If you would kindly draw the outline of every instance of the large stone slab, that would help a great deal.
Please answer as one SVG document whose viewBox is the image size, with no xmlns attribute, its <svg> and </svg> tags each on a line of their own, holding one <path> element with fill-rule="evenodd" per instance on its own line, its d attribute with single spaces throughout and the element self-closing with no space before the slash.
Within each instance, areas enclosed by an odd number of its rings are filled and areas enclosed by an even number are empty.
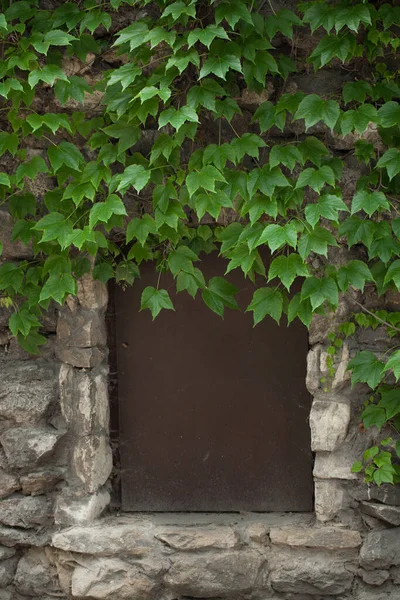
<svg viewBox="0 0 400 600">
<path fill-rule="evenodd" d="M 47 525 L 50 515 L 50 509 L 49 500 L 43 496 L 36 497 L 15 495 L 0 502 L 0 522 L 6 526 L 17 527 L 27 529 Z"/>
<path fill-rule="evenodd" d="M 351 589 L 354 576 L 345 565 L 355 563 L 356 554 L 351 551 L 341 552 L 327 552 L 308 550 L 283 549 L 272 551 L 270 564 L 271 568 L 271 584 L 274 590 L 284 593 L 305 594 L 328 596 L 343 594 Z"/>
<path fill-rule="evenodd" d="M 362 502 L 361 506 L 361 510 L 365 513 L 388 523 L 396 526 L 400 526 L 400 506 L 392 506 L 378 503 L 368 502 Z"/>
<path fill-rule="evenodd" d="M 60 589 L 57 583 L 57 573 L 55 567 L 49 559 L 49 551 L 37 548 L 33 548 L 26 551 L 20 560 L 16 571 L 14 583 L 18 592 L 27 596 L 42 597 L 46 594 L 53 595 L 56 597 L 60 595 Z"/>
<path fill-rule="evenodd" d="M 20 427 L 9 429 L 0 436 L 0 441 L 2 445 L 10 468 L 33 468 L 49 457 L 55 449 L 56 445 L 62 434 L 51 427 L 25 428 Z"/>
<path fill-rule="evenodd" d="M 0 371 L 0 419 L 8 420 L 17 424 L 35 424 L 45 417 L 51 403 L 58 399 L 58 369 L 56 365 L 39 360 L 31 361 L 18 361 L 2 364 Z"/>
<path fill-rule="evenodd" d="M 275 528 L 271 529 L 270 534 L 271 543 L 275 544 L 296 547 L 303 547 L 325 549 L 329 550 L 342 549 L 349 549 L 361 546 L 362 540 L 359 532 L 335 527 L 318 527 L 308 528 L 304 527 L 288 526 L 289 527 Z"/>
<path fill-rule="evenodd" d="M 396 566 L 400 565 L 400 527 L 379 531 L 375 531 L 368 534 L 361 549 L 360 558 L 361 565 L 366 568 L 387 568 L 391 566 Z"/>
<path fill-rule="evenodd" d="M 238 552 L 209 553 L 178 556 L 173 559 L 171 568 L 165 576 L 165 584 L 173 591 L 184 596 L 200 598 L 230 597 L 235 594 L 243 594 L 265 586 L 267 575 L 267 562 L 259 553 L 248 551 L 236 551 Z"/>
<path fill-rule="evenodd" d="M 139 557 L 148 554 L 156 544 L 154 540 L 154 530 L 150 523 L 145 521 L 141 524 L 137 523 L 119 523 L 112 520 L 109 526 L 106 519 L 101 521 L 91 526 L 76 526 L 54 534 L 52 540 L 52 545 L 56 548 L 66 551 L 88 554 L 99 556 L 128 555 Z"/>
<path fill-rule="evenodd" d="M 156 584 L 137 568 L 118 559 L 100 558 L 102 559 L 87 559 L 73 571 L 71 591 L 73 598 L 86 598 L 102 600 L 141 600 L 152 600 L 153 596 L 153 591 Z"/>
<path fill-rule="evenodd" d="M 311 445 L 313 451 L 333 451 L 345 440 L 350 422 L 350 407 L 346 404 L 342 403 L 318 400 L 314 400 L 310 413 Z"/>
<path fill-rule="evenodd" d="M 171 548 L 178 550 L 195 550 L 218 549 L 234 549 L 238 544 L 238 539 L 232 528 L 228 526 L 204 527 L 181 527 L 174 526 L 163 529 L 156 533 L 156 537 Z"/>
</svg>

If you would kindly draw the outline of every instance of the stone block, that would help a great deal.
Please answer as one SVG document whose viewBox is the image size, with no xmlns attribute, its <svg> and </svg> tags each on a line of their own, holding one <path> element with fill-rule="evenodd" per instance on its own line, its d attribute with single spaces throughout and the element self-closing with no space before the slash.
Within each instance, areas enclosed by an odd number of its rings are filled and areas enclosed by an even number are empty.
<svg viewBox="0 0 400 600">
<path fill-rule="evenodd" d="M 104 348 L 90 347 L 92 348 L 69 347 L 58 343 L 55 348 L 55 352 L 58 359 L 63 362 L 78 368 L 92 368 L 100 365 L 107 357 L 107 350 Z"/>
<path fill-rule="evenodd" d="M 341 482 L 333 480 L 315 480 L 315 511 L 318 520 L 324 522 L 332 520 L 339 515 L 339 513 L 350 505 L 351 501 Z"/>
<path fill-rule="evenodd" d="M 75 447 L 73 457 L 73 465 L 76 473 L 84 485 L 87 492 L 92 493 L 98 490 L 107 480 L 112 470 L 113 465 L 112 452 L 107 435 L 85 436 L 79 439 Z"/>
<path fill-rule="evenodd" d="M 25 529 L 17 527 L 8 527 L 0 525 L 0 543 L 10 547 L 21 546 L 27 546 L 42 547 L 50 543 L 51 536 L 48 528 L 41 527 L 37 530 L 33 529 Z"/>
<path fill-rule="evenodd" d="M 332 451 L 339 447 L 345 439 L 347 434 L 350 421 L 350 408 L 347 404 L 320 400 L 314 400 L 310 413 L 311 445 L 313 451 Z"/>
<path fill-rule="evenodd" d="M 45 417 L 50 405 L 58 399 L 58 369 L 56 365 L 39 360 L 31 360 L 27 361 L 14 361 L 2 365 L 0 372 L 0 419 L 8 420 L 17 424 L 35 424 Z"/>
<path fill-rule="evenodd" d="M 360 565 L 367 569 L 385 569 L 391 566 L 400 566 L 400 527 L 395 528 L 379 531 L 375 531 L 368 534 L 361 549 L 360 556 Z"/>
<path fill-rule="evenodd" d="M 0 499 L 4 498 L 8 496 L 14 492 L 20 489 L 21 486 L 17 477 L 13 475 L 8 473 L 0 468 Z"/>
<path fill-rule="evenodd" d="M 390 574 L 395 584 L 400 585 L 400 567 L 392 567 L 390 570 Z"/>
<path fill-rule="evenodd" d="M 270 539 L 273 544 L 295 547 L 303 547 L 328 550 L 347 549 L 356 548 L 361 546 L 361 537 L 359 532 L 336 527 L 313 527 L 287 526 L 279 528 L 272 528 L 270 531 Z"/>
<path fill-rule="evenodd" d="M 389 571 L 385 570 L 376 570 L 368 571 L 360 568 L 358 574 L 366 584 L 374 586 L 380 586 L 387 581 L 390 575 Z"/>
<path fill-rule="evenodd" d="M 71 590 L 73 598 L 86 598 L 102 600 L 107 600 L 111 598 L 114 600 L 151 600 L 154 598 L 153 593 L 156 583 L 150 579 L 137 568 L 116 558 L 112 559 L 104 558 L 85 559 L 73 572 Z"/>
<path fill-rule="evenodd" d="M 283 593 L 307 594 L 329 596 L 343 594 L 351 589 L 354 576 L 346 564 L 355 564 L 356 554 L 351 551 L 334 553 L 301 549 L 288 549 L 273 550 L 270 563 L 271 571 L 271 584 L 274 590 Z"/>
<path fill-rule="evenodd" d="M 8 212 L 1 210 L 0 213 L 0 241 L 3 247 L 2 254 L 2 259 L 10 259 L 17 258 L 21 259 L 26 258 L 31 258 L 33 255 L 32 244 L 25 245 L 21 240 L 16 241 L 12 241 L 12 232 L 14 224 L 14 221 L 12 217 Z"/>
<path fill-rule="evenodd" d="M 350 481 L 346 483 L 346 488 L 353 499 L 359 501 L 375 501 L 387 505 L 400 506 L 400 486 L 396 485 L 384 484 L 379 487 L 375 485 L 367 485 L 363 482 L 357 481 Z"/>
<path fill-rule="evenodd" d="M 103 489 L 94 494 L 79 498 L 75 498 L 59 494 L 56 499 L 54 515 L 55 524 L 66 526 L 80 524 L 85 525 L 94 521 L 100 516 L 110 501 L 110 493 Z"/>
<path fill-rule="evenodd" d="M 400 526 L 400 506 L 392 506 L 378 503 L 368 502 L 362 502 L 360 508 L 364 513 L 374 517 L 392 525 L 396 526 Z"/>
<path fill-rule="evenodd" d="M 46 550 L 37 548 L 33 548 L 27 550 L 19 561 L 15 575 L 14 585 L 19 593 L 28 596 L 42 597 L 46 594 L 57 596 L 59 595 L 60 589 L 57 583 L 57 572 L 55 566 L 49 559 L 49 549 Z"/>
<path fill-rule="evenodd" d="M 234 549 L 238 544 L 238 539 L 231 527 L 227 526 L 203 527 L 169 526 L 156 533 L 156 538 L 175 550 L 196 550 L 219 549 Z"/>
<path fill-rule="evenodd" d="M 5 546 L 0 546 L 0 560 L 4 560 L 13 557 L 16 553 L 16 549 L 7 547 Z"/>
<path fill-rule="evenodd" d="M 57 340 L 60 345 L 64 345 L 70 347 L 79 347 L 86 348 L 96 346 L 106 346 L 107 339 L 104 315 L 96 311 L 80 309 L 72 312 L 68 307 L 60 311 L 57 327 Z"/>
<path fill-rule="evenodd" d="M 137 557 L 141 557 L 150 553 L 158 543 L 154 541 L 154 526 L 149 522 L 142 519 L 138 522 L 130 519 L 123 520 L 119 519 L 103 519 L 99 522 L 88 526 L 76 526 L 53 534 L 52 545 L 56 548 L 64 551 L 101 556 L 111 556 L 121 554 Z"/>
<path fill-rule="evenodd" d="M 349 348 L 348 344 L 344 341 L 340 354 L 339 358 L 336 359 L 334 364 L 335 372 L 332 383 L 332 390 L 339 391 L 351 385 L 351 373 L 347 369 L 348 364 L 350 359 Z"/>
<path fill-rule="evenodd" d="M 394 586 L 389 583 L 387 583 L 380 588 L 377 588 L 373 586 L 368 586 L 364 584 L 357 586 L 353 596 L 352 595 L 352 600 L 399 600 L 400 596 L 400 591 L 398 586 Z"/>
<path fill-rule="evenodd" d="M 54 467 L 27 474 L 20 477 L 20 480 L 23 494 L 35 496 L 47 493 L 51 491 L 55 485 L 63 479 L 65 475 L 65 469 L 56 467 Z"/>
<path fill-rule="evenodd" d="M 54 452 L 56 445 L 62 434 L 54 429 L 48 427 L 36 428 L 24 428 L 20 427 L 8 430 L 0 436 L 0 441 L 2 445 L 10 468 L 34 468 L 40 463 L 47 459 Z"/>
<path fill-rule="evenodd" d="M 248 551 L 227 552 L 198 554 L 178 556 L 173 558 L 171 567 L 165 576 L 165 584 L 174 592 L 186 596 L 193 596 L 197 598 L 231 597 L 235 594 L 241 594 L 252 592 L 256 589 L 265 587 L 267 576 L 267 562 L 259 553 Z"/>
<path fill-rule="evenodd" d="M 12 527 L 17 527 L 27 529 L 45 525 L 48 524 L 51 512 L 49 500 L 42 496 L 38 497 L 22 496 L 16 495 L 0 501 L 0 523 Z"/>
<path fill-rule="evenodd" d="M 8 559 L 0 561 L 0 588 L 4 588 L 12 583 L 17 566 L 18 561 L 18 557 L 13 557 Z"/>
<path fill-rule="evenodd" d="M 97 369 L 87 372 L 75 369 L 71 366 L 63 364 L 60 370 L 60 403 L 63 416 L 68 426 L 78 434 L 82 435 L 104 431 L 108 431 L 109 419 L 109 408 L 107 378 L 107 369 L 103 368 Z"/>
<path fill-rule="evenodd" d="M 102 282 L 93 279 L 90 273 L 88 273 L 78 280 L 77 285 L 78 285 L 77 296 L 80 305 L 83 309 L 94 310 L 98 310 L 102 311 L 106 309 L 108 301 L 108 295 L 107 286 Z"/>
<path fill-rule="evenodd" d="M 319 389 L 320 385 L 321 372 L 320 371 L 320 362 L 321 346 L 317 345 L 308 352 L 307 357 L 307 365 L 306 386 L 309 392 L 313 395 Z"/>
</svg>

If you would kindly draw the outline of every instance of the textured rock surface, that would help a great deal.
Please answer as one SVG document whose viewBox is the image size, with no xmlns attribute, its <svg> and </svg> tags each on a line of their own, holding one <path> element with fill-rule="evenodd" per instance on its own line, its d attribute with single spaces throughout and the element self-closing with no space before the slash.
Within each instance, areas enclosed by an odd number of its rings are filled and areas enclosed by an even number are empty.
<svg viewBox="0 0 400 600">
<path fill-rule="evenodd" d="M 392 525 L 400 526 L 400 506 L 392 506 L 383 504 L 367 502 L 363 502 L 361 505 L 361 510 L 365 513 L 377 518 Z"/>
<path fill-rule="evenodd" d="M 50 515 L 50 511 L 49 500 L 44 497 L 27 497 L 15 495 L 0 502 L 0 522 L 8 526 L 23 528 L 29 528 L 39 526 L 47 525 Z"/>
<path fill-rule="evenodd" d="M 179 556 L 172 561 L 172 565 L 165 577 L 165 584 L 174 591 L 185 596 L 208 597 L 225 597 L 234 594 L 249 592 L 256 588 L 265 586 L 268 572 L 266 560 L 256 552 L 244 551 L 240 552 L 229 552 L 214 554 L 204 554 Z"/>
<path fill-rule="evenodd" d="M 0 588 L 8 586 L 13 580 L 17 565 L 18 561 L 18 557 L 13 557 L 0 561 Z"/>
<path fill-rule="evenodd" d="M 60 589 L 57 583 L 57 573 L 55 567 L 49 559 L 50 552 L 47 550 L 33 548 L 28 550 L 20 560 L 17 569 L 15 576 L 15 584 L 17 591 L 21 594 L 28 596 L 41 596 L 47 593 L 56 596 L 60 593 Z"/>
<path fill-rule="evenodd" d="M 320 400 L 314 400 L 310 414 L 311 442 L 313 451 L 333 451 L 342 443 L 346 437 L 350 420 L 350 408 L 347 404 L 335 402 L 328 402 Z"/>
<path fill-rule="evenodd" d="M 356 548 L 361 546 L 361 537 L 359 531 L 353 531 L 342 528 L 326 527 L 312 528 L 289 526 L 288 527 L 276 528 L 271 529 L 270 534 L 271 543 L 282 545 L 326 549 L 339 549 Z"/>
<path fill-rule="evenodd" d="M 54 514 L 54 520 L 56 524 L 66 526 L 78 524 L 85 525 L 92 522 L 100 516 L 110 501 L 110 493 L 106 490 L 102 489 L 95 493 L 80 498 L 76 498 L 68 494 L 58 496 L 56 500 Z"/>
<path fill-rule="evenodd" d="M 386 568 L 391 565 L 395 566 L 400 565 L 400 527 L 381 531 L 372 532 L 368 534 L 361 549 L 360 558 L 361 565 L 366 568 Z"/>
<path fill-rule="evenodd" d="M 101 600 L 111 598 L 114 600 L 152 600 L 152 592 L 155 586 L 153 582 L 144 574 L 138 569 L 118 559 L 89 559 L 75 569 L 72 578 L 72 584 L 71 588 L 72 596 L 78 598 L 92 598 Z"/>
<path fill-rule="evenodd" d="M 57 443 L 62 434 L 51 428 L 23 428 L 21 427 L 8 430 L 0 436 L 0 440 L 7 458 L 8 465 L 12 468 L 22 468 L 27 467 L 32 468 L 36 467 L 39 463 L 48 458 L 54 450 Z"/>
<path fill-rule="evenodd" d="M 202 528 L 196 527 L 173 527 L 165 528 L 160 533 L 156 533 L 156 537 L 170 547 L 176 550 L 188 550 L 223 549 L 234 549 L 238 544 L 238 539 L 232 528 L 226 526 L 214 527 L 206 527 Z"/>
</svg>

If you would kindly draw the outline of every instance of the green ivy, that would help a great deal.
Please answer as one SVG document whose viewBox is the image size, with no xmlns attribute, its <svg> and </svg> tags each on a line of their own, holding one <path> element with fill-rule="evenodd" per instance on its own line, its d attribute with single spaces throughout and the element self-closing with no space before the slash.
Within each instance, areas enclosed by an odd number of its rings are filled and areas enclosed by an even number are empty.
<svg viewBox="0 0 400 600">
<path fill-rule="evenodd" d="M 14 307 L 9 328 L 25 349 L 36 353 L 45 341 L 40 322 L 51 300 L 63 305 L 68 294 L 76 294 L 76 280 L 93 267 L 94 277 L 106 283 L 110 278 L 131 285 L 139 275 L 142 261 L 155 260 L 160 271 L 169 270 L 175 278 L 177 291 L 200 295 L 208 307 L 222 317 L 226 310 L 237 309 L 236 290 L 224 277 L 207 281 L 201 271 L 201 254 L 217 250 L 228 262 L 227 272 L 239 268 L 255 285 L 253 298 L 246 310 L 253 312 L 255 325 L 267 316 L 279 322 L 285 314 L 289 323 L 297 318 L 309 326 L 314 313 L 337 309 L 340 293 L 373 285 L 381 296 L 389 289 L 400 290 L 400 92 L 397 67 L 399 42 L 400 6 L 394 3 L 341 0 L 333 2 L 315 0 L 299 4 L 299 11 L 279 10 L 261 0 L 118 0 L 63 2 L 53 11 L 43 9 L 40 0 L 1 1 L 0 21 L 1 61 L 0 90 L 3 128 L 0 134 L 0 156 L 5 155 L 7 171 L 0 173 L 0 200 L 15 220 L 11 239 L 32 245 L 33 259 L 3 263 L 0 267 L 0 304 Z M 368 424 L 379 426 L 389 421 L 399 431 L 398 416 L 381 385 L 386 373 L 400 374 L 400 356 L 397 350 L 382 360 L 364 351 L 351 361 L 353 382 L 366 382 L 381 400 L 369 405 Z M 285 83 L 291 73 L 336 67 L 351 75 L 342 90 L 327 90 L 325 96 L 287 91 Z M 326 140 L 331 136 L 350 136 L 354 156 L 366 169 L 351 200 L 342 197 L 343 154 L 328 147 Z M 399 480 L 398 464 L 393 463 L 383 472 L 387 450 L 367 456 L 366 478 L 378 483 Z M 150 310 L 154 319 L 162 309 L 175 308 L 160 276 L 158 285 L 144 289 L 141 308 Z M 242 113 L 238 96 L 245 89 L 261 98 L 245 133 L 235 127 Z M 336 247 L 348 248 L 359 247 L 361 260 L 350 260 L 338 269 L 332 265 L 328 254 Z M 311 53 L 294 61 L 287 40 L 295 47 L 297 32 L 309 37 Z M 304 125 L 306 134 L 274 145 L 274 132 Z M 51 183 L 40 202 L 30 190 L 38 174 Z M 29 155 L 24 147 L 30 136 L 40 140 L 43 156 Z M 96 116 L 86 117 L 82 104 L 89 98 L 99 99 Z M 121 30 L 121 13 L 134 10 L 130 24 Z M 261 251 L 266 246 L 272 258 L 267 272 Z M 92 63 L 99 78 L 84 75 Z M 236 215 L 226 227 L 223 216 L 227 213 Z M 276 91 L 269 99 L 268 90 L 272 81 Z M 292 286 L 298 281 L 298 292 L 293 295 Z M 67 61 L 77 69 L 65 69 Z M 52 107 L 44 115 L 41 106 Z"/>
</svg>

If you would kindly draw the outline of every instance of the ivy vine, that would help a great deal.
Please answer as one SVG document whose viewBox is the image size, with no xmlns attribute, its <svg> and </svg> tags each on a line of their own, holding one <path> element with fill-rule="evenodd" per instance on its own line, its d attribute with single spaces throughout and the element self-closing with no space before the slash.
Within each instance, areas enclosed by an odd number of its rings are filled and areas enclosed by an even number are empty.
<svg viewBox="0 0 400 600">
<path fill-rule="evenodd" d="M 239 268 L 254 283 L 259 275 L 248 311 L 253 312 L 255 325 L 268 316 L 279 322 L 285 314 L 289 323 L 298 317 L 308 328 L 314 313 L 337 309 L 340 294 L 351 288 L 363 292 L 366 284 L 381 296 L 391 289 L 400 290 L 400 89 L 398 85 L 400 3 L 314 0 L 300 4 L 297 11 L 275 9 L 273 0 L 86 0 L 75 2 L 1 1 L 0 23 L 2 57 L 0 77 L 0 153 L 6 166 L 0 174 L 0 201 L 14 219 L 12 239 L 32 247 L 32 259 L 4 261 L 0 267 L 0 303 L 13 309 L 8 326 L 25 349 L 36 354 L 46 338 L 41 334 L 41 317 L 52 301 L 63 304 L 68 295 L 76 293 L 77 279 L 92 269 L 95 278 L 133 284 L 143 261 L 156 260 L 160 272 L 171 271 L 178 291 L 201 296 L 208 307 L 222 317 L 226 309 L 237 309 L 236 290 L 225 278 L 215 277 L 207 282 L 201 270 L 201 253 L 216 250 L 228 261 L 227 272 Z M 374 393 L 363 414 L 365 426 L 392 426 L 397 436 L 400 429 L 400 349 L 394 348 L 384 359 L 364 350 L 350 362 L 353 383 L 365 382 Z M 396 483 L 400 481 L 399 442 L 383 440 L 384 451 L 375 446 L 354 469 L 364 470 L 367 481 Z M 341 68 L 350 75 L 342 89 L 321 95 L 286 88 L 291 73 Z M 328 136 L 352 139 L 349 152 L 365 167 L 350 203 L 342 194 L 343 155 L 325 142 Z M 162 309 L 174 309 L 160 277 L 158 285 L 144 289 L 141 307 L 156 317 Z M 244 131 L 236 127 L 242 113 L 239 97 L 245 89 L 258 104 Z M 357 249 L 357 256 L 336 267 L 328 257 L 333 248 Z M 296 57 L 296 37 L 304 34 L 313 46 L 308 56 Z M 42 200 L 31 189 L 37 176 L 50 182 Z M 89 97 L 98 99 L 98 110 L 89 117 L 83 108 Z M 266 246 L 272 256 L 268 271 L 259 250 Z M 300 133 L 288 142 L 284 134 L 289 125 Z M 29 152 L 28 139 L 34 139 L 43 152 Z M 399 320 L 389 313 L 383 320 L 397 328 Z M 92 64 L 97 77 L 84 75 Z M 300 292 L 290 291 L 298 279 Z M 357 319 L 373 317 L 364 312 Z"/>
</svg>

